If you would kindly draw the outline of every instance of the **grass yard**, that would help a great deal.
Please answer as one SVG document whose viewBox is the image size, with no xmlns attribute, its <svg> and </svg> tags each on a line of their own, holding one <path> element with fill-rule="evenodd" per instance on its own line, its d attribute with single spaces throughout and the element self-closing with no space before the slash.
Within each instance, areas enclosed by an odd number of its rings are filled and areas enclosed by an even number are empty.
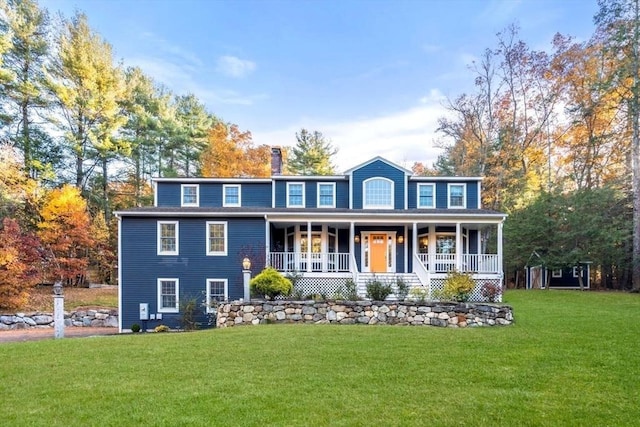
<svg viewBox="0 0 640 427">
<path fill-rule="evenodd" d="M 516 325 L 505 327 L 457 329 L 388 326 L 270 325 L 183 333 L 149 334 L 0 344 L 0 424 L 13 426 L 138 425 L 204 426 L 217 425 L 363 426 L 376 425 L 453 425 L 478 426 L 555 425 L 621 426 L 640 425 L 640 294 L 557 291 L 508 291 L 506 301 L 514 306 Z"/>
</svg>

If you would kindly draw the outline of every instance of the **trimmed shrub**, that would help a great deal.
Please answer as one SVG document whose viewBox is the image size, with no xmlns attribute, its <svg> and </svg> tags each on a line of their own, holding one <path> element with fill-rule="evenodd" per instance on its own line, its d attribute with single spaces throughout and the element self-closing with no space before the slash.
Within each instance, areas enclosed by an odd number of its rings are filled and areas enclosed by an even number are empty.
<svg viewBox="0 0 640 427">
<path fill-rule="evenodd" d="M 374 279 L 367 282 L 366 287 L 366 296 L 372 300 L 377 301 L 384 301 L 393 291 L 391 285 L 382 283 L 381 281 Z"/>
<path fill-rule="evenodd" d="M 167 332 L 171 329 L 168 326 L 164 325 L 160 325 L 154 328 L 155 332 L 159 333 L 163 332 Z"/>
<path fill-rule="evenodd" d="M 281 275 L 278 271 L 271 267 L 267 267 L 250 281 L 250 286 L 251 290 L 266 297 L 266 298 L 273 299 L 279 296 L 286 296 L 291 294 L 293 286 L 290 280 Z"/>
<path fill-rule="evenodd" d="M 137 333 L 140 332 L 141 328 L 141 326 L 139 324 L 135 323 L 131 325 L 131 330 L 133 333 Z"/>
<path fill-rule="evenodd" d="M 444 284 L 443 295 L 444 298 L 462 302 L 468 301 L 471 294 L 475 286 L 475 283 L 471 275 L 457 271 L 450 271 L 448 274 Z"/>
<path fill-rule="evenodd" d="M 396 290 L 395 294 L 397 298 L 399 301 L 403 301 L 406 299 L 409 292 L 410 287 L 409 286 L 401 277 L 397 277 L 396 280 Z"/>
</svg>

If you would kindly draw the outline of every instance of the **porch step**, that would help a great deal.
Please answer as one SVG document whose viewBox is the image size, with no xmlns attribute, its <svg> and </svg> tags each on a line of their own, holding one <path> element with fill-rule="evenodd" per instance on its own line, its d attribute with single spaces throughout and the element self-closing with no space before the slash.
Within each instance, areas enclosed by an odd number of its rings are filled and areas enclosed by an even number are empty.
<svg viewBox="0 0 640 427">
<path fill-rule="evenodd" d="M 366 288 L 367 284 L 375 280 L 385 284 L 390 284 L 395 292 L 397 280 L 400 279 L 404 281 L 410 288 L 422 286 L 421 281 L 415 273 L 359 273 L 358 276 L 357 291 L 359 295 L 364 296 L 366 295 Z M 396 297 L 392 293 L 391 298 Z"/>
</svg>

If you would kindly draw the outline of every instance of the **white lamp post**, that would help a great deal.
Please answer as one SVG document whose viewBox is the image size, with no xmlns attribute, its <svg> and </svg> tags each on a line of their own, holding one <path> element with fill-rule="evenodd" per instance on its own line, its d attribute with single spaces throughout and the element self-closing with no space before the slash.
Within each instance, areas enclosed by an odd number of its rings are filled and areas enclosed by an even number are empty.
<svg viewBox="0 0 640 427">
<path fill-rule="evenodd" d="M 250 292 L 251 266 L 251 262 L 249 258 L 245 257 L 242 262 L 243 274 L 244 296 L 244 301 L 250 301 Z"/>
<path fill-rule="evenodd" d="M 63 287 L 61 281 L 56 281 L 53 286 L 54 300 L 54 336 L 56 339 L 64 337 L 64 302 Z"/>
</svg>

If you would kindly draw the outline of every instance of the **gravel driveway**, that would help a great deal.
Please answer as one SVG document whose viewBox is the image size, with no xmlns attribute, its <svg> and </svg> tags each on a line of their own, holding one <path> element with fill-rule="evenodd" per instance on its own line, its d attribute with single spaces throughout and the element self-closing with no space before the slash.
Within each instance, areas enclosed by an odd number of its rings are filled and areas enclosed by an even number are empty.
<svg viewBox="0 0 640 427">
<path fill-rule="evenodd" d="M 54 339 L 54 328 L 32 328 L 30 329 L 0 331 L 0 344 L 8 342 L 15 342 L 32 341 L 48 339 Z M 65 328 L 64 334 L 64 338 L 73 338 L 97 336 L 114 335 L 118 334 L 118 328 L 98 327 L 71 327 L 69 328 Z"/>
</svg>

